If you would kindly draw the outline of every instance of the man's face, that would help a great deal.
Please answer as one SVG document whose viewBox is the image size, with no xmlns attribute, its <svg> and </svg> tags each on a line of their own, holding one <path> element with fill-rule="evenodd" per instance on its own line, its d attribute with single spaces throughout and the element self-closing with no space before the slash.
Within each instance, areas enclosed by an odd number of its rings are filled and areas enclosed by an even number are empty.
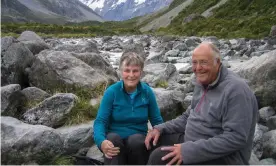
<svg viewBox="0 0 276 166">
<path fill-rule="evenodd" d="M 217 76 L 219 71 L 218 72 L 220 62 L 219 60 L 214 58 L 212 55 L 212 53 L 211 48 L 210 48 L 206 46 L 200 46 L 194 50 L 192 58 L 192 68 L 194 73 L 195 73 L 197 81 L 203 85 L 207 85 L 212 83 L 212 82 L 216 80 Z"/>
</svg>

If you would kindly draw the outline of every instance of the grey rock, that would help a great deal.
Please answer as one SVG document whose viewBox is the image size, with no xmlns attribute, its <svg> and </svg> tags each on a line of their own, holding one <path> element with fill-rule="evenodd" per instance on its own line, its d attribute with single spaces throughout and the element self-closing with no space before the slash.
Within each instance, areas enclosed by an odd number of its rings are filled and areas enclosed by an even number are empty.
<svg viewBox="0 0 276 166">
<path fill-rule="evenodd" d="M 65 152 L 65 154 L 73 154 L 75 153 L 82 148 L 86 148 L 90 147 L 94 144 L 93 135 L 93 130 L 92 128 L 94 121 L 83 124 L 71 126 L 66 126 L 59 128 L 56 129 L 56 132 L 59 133 L 60 136 L 63 141 L 63 148 Z"/>
<path fill-rule="evenodd" d="M 275 75 L 276 67 L 276 50 L 275 50 L 264 54 L 259 57 L 254 57 L 238 66 L 231 69 L 232 70 L 241 76 L 241 77 L 249 80 L 249 84 L 251 88 L 254 92 L 257 98 L 258 102 L 260 108 L 267 106 L 271 106 L 274 109 L 276 109 L 276 79 Z"/>
<path fill-rule="evenodd" d="M 87 64 L 91 67 L 101 75 L 108 79 L 109 84 L 111 84 L 118 81 L 119 79 L 115 70 L 109 62 L 100 55 L 96 53 L 72 53 L 73 56 L 81 60 Z"/>
<path fill-rule="evenodd" d="M 150 86 L 155 87 L 160 81 L 164 81 L 169 83 L 170 82 L 177 82 L 177 78 L 173 77 L 178 74 L 176 70 L 176 67 L 172 64 L 160 63 L 156 63 L 158 64 L 149 64 L 144 67 L 144 74 L 145 74 L 142 79 L 142 81 L 147 82 Z"/>
<path fill-rule="evenodd" d="M 184 67 L 179 69 L 178 72 L 179 70 L 179 74 L 189 74 L 193 73 L 192 66 L 190 65 L 188 65 Z"/>
<path fill-rule="evenodd" d="M 54 48 L 54 50 L 59 51 L 66 51 L 70 52 L 81 53 L 90 52 L 99 53 L 97 46 L 98 45 L 90 41 L 85 41 L 85 42 L 78 44 L 68 44 L 58 45 L 58 46 Z"/>
<path fill-rule="evenodd" d="M 25 112 L 22 117 L 22 120 L 27 123 L 36 125 L 38 124 L 47 126 L 55 128 L 64 125 L 66 116 L 67 115 L 69 114 L 76 102 L 77 98 L 78 97 L 73 94 L 67 93 L 63 94 L 62 92 L 51 97 L 46 99 L 37 106 Z"/>
<path fill-rule="evenodd" d="M 13 43 L 18 42 L 14 37 L 8 36 L 9 37 L 5 37 L 1 38 L 1 56 L 12 44 Z"/>
<path fill-rule="evenodd" d="M 91 88 L 93 89 L 100 85 L 106 84 L 108 83 L 108 79 L 102 75 L 90 66 L 81 60 L 75 57 L 71 53 L 64 51 L 51 51 L 44 50 L 37 55 L 36 59 L 31 68 L 29 76 L 29 81 L 31 85 L 39 88 L 47 90 L 66 89 L 70 92 L 75 93 L 73 90 L 77 87 L 82 89 L 85 88 Z"/>
<path fill-rule="evenodd" d="M 32 125 L 26 124 L 14 118 L 1 116 L 1 164 L 18 165 L 25 163 L 29 163 L 31 161 L 41 165 L 41 164 L 45 164 L 49 163 L 50 159 L 51 159 L 58 155 L 63 153 L 62 146 L 62 141 L 58 133 L 57 133 L 51 128 L 45 126 L 39 125 Z"/>
<path fill-rule="evenodd" d="M 272 107 L 264 107 L 260 109 L 259 112 L 260 116 L 260 120 L 259 121 L 264 124 L 266 124 L 268 120 L 271 116 L 275 115 L 276 112 L 275 111 Z"/>
<path fill-rule="evenodd" d="M 21 115 L 21 112 L 22 106 L 25 102 L 26 100 L 25 96 L 21 93 L 21 88 L 19 84 L 12 84 L 5 86 L 1 87 L 1 116 L 8 116 L 17 117 Z"/>
<path fill-rule="evenodd" d="M 185 110 L 183 107 L 183 102 L 185 94 L 179 91 L 170 90 L 166 90 L 162 88 L 154 88 L 153 90 L 156 96 L 157 102 L 161 112 L 162 116 L 165 121 L 170 120 L 174 118 L 178 115 L 182 114 L 183 110 Z"/>
<path fill-rule="evenodd" d="M 32 101 L 41 101 L 49 97 L 51 97 L 49 96 L 51 95 L 46 92 L 36 87 L 29 87 L 27 88 L 26 88 L 21 91 L 24 96 L 25 94 L 26 99 L 31 102 Z"/>
<path fill-rule="evenodd" d="M 104 158 L 103 154 L 98 148 L 96 145 L 93 145 L 88 151 L 86 155 L 88 157 L 98 160 L 102 162 L 104 162 Z"/>
<path fill-rule="evenodd" d="M 21 33 L 21 35 L 16 39 L 19 41 L 37 41 L 44 42 L 44 40 L 34 32 L 32 31 L 25 31 Z"/>
<path fill-rule="evenodd" d="M 266 123 L 270 131 L 271 130 L 275 130 L 276 128 L 276 116 L 272 116 L 268 118 L 267 123 Z"/>
<path fill-rule="evenodd" d="M 276 159 L 272 158 L 265 158 L 267 159 L 263 159 L 258 163 L 254 165 L 275 165 L 276 163 Z"/>
<path fill-rule="evenodd" d="M 272 130 L 264 134 L 262 139 L 263 141 L 263 157 L 266 158 L 276 158 L 276 130 Z"/>
<path fill-rule="evenodd" d="M 144 52 L 144 48 L 142 44 L 133 44 L 125 46 L 124 45 L 123 51 L 124 53 L 129 52 L 134 52 L 141 56 L 143 59 L 146 59 L 147 56 L 145 50 Z"/>
<path fill-rule="evenodd" d="M 23 87 L 24 87 L 28 84 L 28 80 L 26 75 L 24 72 L 27 67 L 31 66 L 34 59 L 32 52 L 21 43 L 12 43 L 2 55 L 1 53 L 1 86 L 11 84 L 19 84 Z"/>
<path fill-rule="evenodd" d="M 259 124 L 258 123 L 255 127 L 255 131 L 253 141 L 253 146 L 252 151 L 256 156 L 259 160 L 262 156 L 263 152 L 263 144 L 262 139 L 263 135 L 266 131 L 263 130 L 263 127 L 266 127 Z"/>
<path fill-rule="evenodd" d="M 259 160 L 256 155 L 252 152 L 251 155 L 249 162 L 250 165 L 257 165 L 259 162 Z"/>
</svg>

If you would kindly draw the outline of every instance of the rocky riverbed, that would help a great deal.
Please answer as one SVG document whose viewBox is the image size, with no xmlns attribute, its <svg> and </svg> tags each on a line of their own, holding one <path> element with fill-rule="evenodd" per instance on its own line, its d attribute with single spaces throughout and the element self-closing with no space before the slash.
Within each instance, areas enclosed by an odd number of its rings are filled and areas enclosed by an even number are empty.
<svg viewBox="0 0 276 166">
<path fill-rule="evenodd" d="M 42 38 L 33 32 L 24 31 L 19 38 L 7 37 L 1 37 L 1 164 L 45 164 L 57 156 L 80 155 L 85 155 L 102 160 L 102 155 L 95 146 L 93 140 L 93 119 L 89 122 L 76 125 L 65 126 L 64 120 L 76 104 L 79 97 L 73 89 L 89 90 L 104 85 L 109 85 L 119 80 L 118 69 L 119 59 L 124 51 L 135 51 L 145 59 L 144 75 L 141 80 L 148 83 L 153 89 L 156 95 L 158 104 L 165 120 L 169 120 L 182 113 L 190 105 L 193 89 L 191 82 L 193 75 L 190 63 L 192 50 L 200 43 L 204 41 L 211 41 L 220 49 L 222 58 L 223 64 L 246 80 L 258 99 L 260 117 L 256 127 L 253 150 L 250 161 L 251 165 L 264 164 L 276 164 L 276 38 L 267 38 L 258 40 L 240 39 L 218 39 L 214 37 L 190 37 L 154 36 L 145 35 L 137 36 L 109 36 L 93 38 L 69 39 Z M 73 90 L 66 93 L 51 94 L 47 91 L 65 87 Z M 35 103 L 30 108 L 22 107 L 22 102 Z M 91 105 L 99 104 L 100 100 L 91 98 Z"/>
</svg>

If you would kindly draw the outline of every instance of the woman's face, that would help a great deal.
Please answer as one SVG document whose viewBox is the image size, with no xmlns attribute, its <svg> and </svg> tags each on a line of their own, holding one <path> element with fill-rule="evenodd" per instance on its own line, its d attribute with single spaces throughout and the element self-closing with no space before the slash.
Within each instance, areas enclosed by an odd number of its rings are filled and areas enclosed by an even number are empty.
<svg viewBox="0 0 276 166">
<path fill-rule="evenodd" d="M 127 92 L 133 92 L 136 88 L 138 83 L 139 83 L 141 76 L 142 70 L 141 72 L 141 67 L 136 65 L 131 65 L 127 66 L 123 65 L 121 71 L 121 75 L 124 82 L 124 87 Z"/>
</svg>

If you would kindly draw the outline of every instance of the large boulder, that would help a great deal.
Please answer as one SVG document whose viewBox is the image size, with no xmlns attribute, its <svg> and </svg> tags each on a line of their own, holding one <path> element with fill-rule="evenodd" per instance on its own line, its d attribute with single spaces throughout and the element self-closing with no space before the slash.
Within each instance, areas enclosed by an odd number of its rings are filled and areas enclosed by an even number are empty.
<svg viewBox="0 0 276 166">
<path fill-rule="evenodd" d="M 270 106 L 274 108 L 274 111 L 276 108 L 276 50 L 274 50 L 259 56 L 261 57 L 254 57 L 247 61 L 231 69 L 242 77 L 248 80 L 250 86 L 253 90 L 257 98 L 259 104 L 259 108 L 265 107 L 266 106 Z"/>
<path fill-rule="evenodd" d="M 267 126 L 269 129 L 270 130 L 275 130 L 276 128 L 276 114 L 275 116 L 271 116 L 268 120 L 267 122 Z"/>
<path fill-rule="evenodd" d="M 161 112 L 162 116 L 165 121 L 170 120 L 174 118 L 178 115 L 182 114 L 186 109 L 185 107 L 184 109 L 184 102 L 185 94 L 179 91 L 170 90 L 166 90 L 162 88 L 154 88 L 153 90 L 156 96 L 156 99 Z"/>
<path fill-rule="evenodd" d="M 129 52 L 134 52 L 141 56 L 143 59 L 146 59 L 147 55 L 145 51 L 144 52 L 144 48 L 142 44 L 129 44 L 131 45 L 126 45 L 123 47 L 123 51 L 124 53 Z"/>
<path fill-rule="evenodd" d="M 70 89 L 80 88 L 82 89 L 86 88 L 87 89 L 94 89 L 101 85 L 108 83 L 108 78 L 102 75 L 90 66 L 81 60 L 77 58 L 70 53 L 66 51 L 50 51 L 44 50 L 38 54 L 33 64 L 29 73 L 29 80 L 31 85 L 40 88 L 44 90 L 61 90 L 65 88 L 71 93 Z"/>
<path fill-rule="evenodd" d="M 63 153 L 62 144 L 63 143 L 58 133 L 57 133 L 51 128 L 45 126 L 39 125 L 32 125 L 26 124 L 14 118 L 1 116 L 1 164 L 8 165 L 6 164 L 13 165 L 18 165 L 26 163 L 49 164 L 50 160 L 59 154 Z"/>
<path fill-rule="evenodd" d="M 25 96 L 21 93 L 21 88 L 19 84 L 12 84 L 5 86 L 1 87 L 1 116 L 6 116 L 19 117 L 21 113 L 22 105 L 26 100 Z"/>
<path fill-rule="evenodd" d="M 88 148 L 92 146 L 94 142 L 93 137 L 93 129 L 92 127 L 94 122 L 93 121 L 85 124 L 70 126 L 66 126 L 56 129 L 56 133 L 57 131 L 61 137 L 63 141 L 63 146 L 65 154 L 73 154 L 77 152 L 80 149 L 84 148 Z"/>
<path fill-rule="evenodd" d="M 21 91 L 22 93 L 26 98 L 28 102 L 39 102 L 49 97 L 51 97 L 49 96 L 51 95 L 46 92 L 36 87 L 29 87 L 27 88 L 26 88 Z"/>
<path fill-rule="evenodd" d="M 264 134 L 262 140 L 263 138 L 263 158 L 274 158 L 275 160 L 276 156 L 276 130 L 272 130 Z"/>
<path fill-rule="evenodd" d="M 260 123 L 261 123 L 265 125 L 266 125 L 268 120 L 271 116 L 275 115 L 275 110 L 273 108 L 269 107 L 264 107 L 259 110 L 260 120 L 259 119 Z"/>
<path fill-rule="evenodd" d="M 34 55 L 38 54 L 41 51 L 47 49 L 51 48 L 50 47 L 43 39 L 34 32 L 30 31 L 24 31 L 17 39 L 17 40 L 22 42 Z"/>
<path fill-rule="evenodd" d="M 81 60 L 97 71 L 99 74 L 105 76 L 111 84 L 112 83 L 116 82 L 120 79 L 119 78 L 116 71 L 108 61 L 99 54 L 95 53 L 72 53 L 72 55 Z"/>
<path fill-rule="evenodd" d="M 54 46 L 54 50 L 59 51 L 66 51 L 70 52 L 81 53 L 90 52 L 99 53 L 98 48 L 96 43 L 89 41 L 83 41 L 85 42 L 81 42 L 76 44 L 65 44 L 59 45 L 55 47 Z"/>
<path fill-rule="evenodd" d="M 8 36 L 6 37 L 1 38 L 1 55 L 5 53 L 4 52 L 9 48 L 9 45 L 10 47 L 13 43 L 18 42 L 14 37 Z"/>
<path fill-rule="evenodd" d="M 154 87 L 158 86 L 158 84 L 162 82 L 173 83 L 178 82 L 179 77 L 178 77 L 179 75 L 177 71 L 175 66 L 173 64 L 165 63 L 157 63 L 155 64 L 149 64 L 144 67 L 144 78 L 143 76 L 142 81 L 147 82 L 150 86 Z"/>
<path fill-rule="evenodd" d="M 55 128 L 64 125 L 65 121 L 66 115 L 70 113 L 77 100 L 77 96 L 71 93 L 60 93 L 46 99 L 37 106 L 27 111 L 23 114 L 22 119 L 25 123 L 36 125 L 38 124 L 47 126 Z"/>
<path fill-rule="evenodd" d="M 28 85 L 28 77 L 26 76 L 25 69 L 31 66 L 34 59 L 33 53 L 22 43 L 21 43 L 14 39 L 9 37 L 4 37 L 6 38 L 1 38 L 2 47 L 1 50 L 1 86 L 7 85 L 10 84 L 19 84 L 23 87 L 29 86 Z"/>
<path fill-rule="evenodd" d="M 263 142 L 262 138 L 264 133 L 268 131 L 268 128 L 265 126 L 258 124 L 255 127 L 255 131 L 254 135 L 253 144 L 252 152 L 255 154 L 258 159 L 260 159 L 262 157 L 263 151 Z"/>
</svg>

